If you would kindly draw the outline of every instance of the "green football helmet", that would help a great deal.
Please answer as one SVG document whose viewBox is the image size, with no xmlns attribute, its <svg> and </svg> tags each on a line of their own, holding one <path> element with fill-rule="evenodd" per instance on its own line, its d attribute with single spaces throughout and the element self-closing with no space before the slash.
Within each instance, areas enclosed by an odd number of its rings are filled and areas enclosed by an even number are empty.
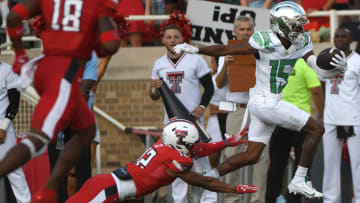
<svg viewBox="0 0 360 203">
<path fill-rule="evenodd" d="M 303 25 L 307 25 L 309 21 L 307 17 L 305 12 L 301 6 L 296 3 L 289 1 L 285 1 L 277 4 L 271 9 L 270 17 L 270 21 L 271 29 L 276 33 L 292 42 L 296 42 L 302 34 L 304 32 Z"/>
</svg>

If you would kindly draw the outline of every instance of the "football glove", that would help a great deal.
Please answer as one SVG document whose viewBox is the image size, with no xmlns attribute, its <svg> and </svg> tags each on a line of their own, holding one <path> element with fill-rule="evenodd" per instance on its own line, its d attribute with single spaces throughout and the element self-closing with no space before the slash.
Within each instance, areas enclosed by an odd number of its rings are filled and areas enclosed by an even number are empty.
<svg viewBox="0 0 360 203">
<path fill-rule="evenodd" d="M 25 50 L 20 50 L 22 51 L 16 51 L 15 54 L 15 61 L 12 67 L 13 72 L 19 75 L 21 71 L 22 66 L 29 60 L 25 52 Z"/>
<path fill-rule="evenodd" d="M 226 136 L 225 143 L 227 147 L 229 146 L 231 147 L 239 145 L 243 143 L 247 143 L 247 140 L 242 140 L 242 137 L 246 135 L 247 135 L 248 132 L 245 127 L 244 129 L 242 129 L 239 133 L 235 134 L 234 134 L 230 136 L 226 134 L 224 135 Z"/>
<path fill-rule="evenodd" d="M 236 187 L 236 192 L 237 194 L 252 193 L 256 193 L 254 192 L 258 191 L 258 187 L 254 185 L 250 185 L 246 184 L 244 185 L 238 185 L 234 186 Z"/>
<path fill-rule="evenodd" d="M 347 68 L 346 57 L 345 53 L 344 52 L 340 50 L 340 54 L 342 55 L 336 54 L 331 58 L 330 65 L 334 66 L 337 69 L 343 72 L 345 72 Z M 336 48 L 332 48 L 330 51 L 331 54 L 335 49 Z"/>
<path fill-rule="evenodd" d="M 174 47 L 173 50 L 176 54 L 180 54 L 181 52 L 192 53 L 190 54 L 195 54 L 199 52 L 199 48 L 196 47 L 188 44 L 186 43 L 181 43 L 183 44 L 179 44 Z"/>
</svg>

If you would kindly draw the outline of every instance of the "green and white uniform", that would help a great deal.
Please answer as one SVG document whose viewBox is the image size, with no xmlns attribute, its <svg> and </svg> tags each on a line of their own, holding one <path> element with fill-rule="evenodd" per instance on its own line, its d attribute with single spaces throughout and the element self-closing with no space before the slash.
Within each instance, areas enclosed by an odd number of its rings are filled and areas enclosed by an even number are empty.
<svg viewBox="0 0 360 203">
<path fill-rule="evenodd" d="M 281 93 L 287 82 L 288 76 L 292 71 L 297 60 L 312 50 L 313 46 L 310 37 L 308 33 L 304 33 L 299 41 L 293 44 L 287 49 L 282 44 L 274 32 L 270 30 L 254 32 L 248 43 L 254 48 L 258 50 L 259 56 L 256 60 L 256 84 L 250 91 L 250 97 L 248 105 L 248 109 L 250 113 L 251 118 L 248 137 L 250 141 L 261 142 L 267 144 L 276 125 L 277 126 L 300 131 L 306 123 L 310 115 L 306 112 L 291 104 L 281 100 Z"/>
</svg>

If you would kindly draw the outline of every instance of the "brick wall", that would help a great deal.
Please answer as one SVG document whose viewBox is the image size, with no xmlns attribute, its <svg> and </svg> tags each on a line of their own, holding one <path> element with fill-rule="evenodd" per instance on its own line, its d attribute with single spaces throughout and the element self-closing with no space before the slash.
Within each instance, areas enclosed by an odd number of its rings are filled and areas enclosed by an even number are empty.
<svg viewBox="0 0 360 203">
<path fill-rule="evenodd" d="M 154 126 L 160 128 L 162 125 L 163 112 L 162 101 L 152 101 L 148 95 L 147 89 L 148 91 L 149 80 L 136 80 L 134 81 L 102 81 L 98 86 L 95 105 L 123 124 L 128 127 L 133 126 Z M 101 150 L 102 168 L 115 168 L 134 161 L 144 152 L 145 146 L 136 135 L 132 135 L 126 134 L 101 117 L 97 116 L 98 123 L 101 135 Z"/>
</svg>

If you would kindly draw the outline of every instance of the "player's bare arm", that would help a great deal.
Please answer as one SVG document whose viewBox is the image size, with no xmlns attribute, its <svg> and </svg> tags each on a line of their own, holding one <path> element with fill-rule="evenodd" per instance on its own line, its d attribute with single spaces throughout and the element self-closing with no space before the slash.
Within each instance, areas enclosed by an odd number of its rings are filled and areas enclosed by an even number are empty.
<svg viewBox="0 0 360 203">
<path fill-rule="evenodd" d="M 161 96 L 159 91 L 158 88 L 160 88 L 162 86 L 163 82 L 163 80 L 159 78 L 157 79 L 151 80 L 150 84 L 149 93 L 150 97 L 154 100 L 158 100 L 160 97 Z"/>
<path fill-rule="evenodd" d="M 195 172 L 191 171 L 181 173 L 177 173 L 170 169 L 168 169 L 167 172 L 170 176 L 177 177 L 178 177 L 182 179 L 186 182 L 192 185 L 198 186 L 214 192 L 231 193 L 235 193 L 239 194 L 246 193 L 253 193 L 257 191 L 258 189 L 256 186 L 252 185 L 248 188 L 247 185 L 241 186 L 242 185 L 234 186 L 224 183 L 217 179 L 212 177 L 204 176 L 201 175 Z"/>
<path fill-rule="evenodd" d="M 115 54 L 118 49 L 120 45 L 120 40 L 119 36 L 117 32 L 117 28 L 114 22 L 110 17 L 106 16 L 105 16 L 98 19 L 98 28 L 99 36 L 102 47 L 108 56 L 109 55 Z M 103 56 L 105 55 L 100 55 Z"/>
<path fill-rule="evenodd" d="M 23 32 L 22 24 L 22 20 L 28 19 L 33 17 L 39 14 L 40 12 L 39 0 L 27 0 L 20 3 L 19 3 L 12 9 L 7 17 L 7 25 L 8 31 L 14 29 L 18 29 L 17 32 L 19 35 L 21 31 L 21 36 L 13 36 L 9 35 L 13 46 L 15 51 L 22 50 L 23 50 L 23 45 L 21 41 L 21 37 Z"/>
<path fill-rule="evenodd" d="M 198 48 L 193 46 L 186 43 L 181 44 L 177 45 L 173 48 L 176 53 L 180 53 L 183 51 L 189 53 L 196 53 L 203 54 L 211 56 L 221 56 L 235 54 L 256 54 L 257 50 L 252 47 L 247 43 L 242 43 L 230 45 L 217 45 L 202 47 Z"/>
</svg>

